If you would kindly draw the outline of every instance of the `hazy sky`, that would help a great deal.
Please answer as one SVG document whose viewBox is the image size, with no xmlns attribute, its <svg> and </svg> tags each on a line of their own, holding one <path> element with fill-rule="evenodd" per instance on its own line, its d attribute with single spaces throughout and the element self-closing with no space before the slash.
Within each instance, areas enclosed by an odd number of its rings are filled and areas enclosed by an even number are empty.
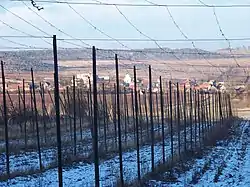
<svg viewBox="0 0 250 187">
<path fill-rule="evenodd" d="M 157 39 L 184 39 L 184 38 L 171 20 L 166 8 L 162 7 L 119 7 L 124 14 L 140 30 L 151 37 Z M 71 6 L 97 27 L 109 35 L 115 38 L 145 38 L 126 22 L 122 15 L 118 12 L 114 6 L 73 5 Z M 59 4 L 37 3 L 45 9 L 38 12 L 28 1 L 24 2 L 35 11 L 57 27 L 69 34 L 78 38 L 107 38 L 89 25 L 78 15 L 69 8 L 67 4 Z M 176 22 L 189 38 L 222 38 L 214 16 L 212 8 L 169 8 Z M 250 8 L 216 8 L 216 12 L 225 35 L 229 38 L 235 38 L 250 37 Z M 51 35 L 55 34 L 62 38 L 69 38 L 69 37 L 57 31 L 31 11 L 21 2 L 11 2 L 8 0 L 1 0 L 0 5 L 1 5 L 45 31 Z M 0 20 L 5 22 L 14 27 L 32 35 L 45 35 L 18 18 L 7 12 L 0 7 Z M 215 42 L 195 42 L 196 47 L 210 50 L 227 47 L 228 43 L 224 41 Z M 51 47 L 40 39 L 27 39 L 7 38 L 13 41 L 22 43 L 28 45 L 43 47 Z M 208 4 L 250 4 L 250 0 L 219 0 L 203 0 Z M 162 3 L 175 4 L 199 4 L 199 0 L 152 0 L 152 2 L 160 4 Z M 100 48 L 122 48 L 122 46 L 116 42 L 104 42 L 86 41 L 91 45 L 95 45 Z M 152 42 L 122 42 L 130 48 L 158 47 Z M 158 42 L 163 47 L 179 48 L 182 47 L 192 47 L 191 42 L 180 42 L 176 43 L 164 42 Z M 9 28 L 0 22 L 0 35 L 24 35 Z M 117 3 L 148 3 L 143 0 L 102 0 L 102 2 Z M 250 47 L 250 41 L 231 41 L 232 47 L 245 45 Z M 21 47 L 0 38 L 1 42 L 0 47 Z M 74 46 L 59 42 L 59 47 L 72 47 Z M 95 2 L 90 0 L 73 0 L 84 2 Z M 80 45 L 85 46 L 80 42 L 70 41 Z"/>
</svg>

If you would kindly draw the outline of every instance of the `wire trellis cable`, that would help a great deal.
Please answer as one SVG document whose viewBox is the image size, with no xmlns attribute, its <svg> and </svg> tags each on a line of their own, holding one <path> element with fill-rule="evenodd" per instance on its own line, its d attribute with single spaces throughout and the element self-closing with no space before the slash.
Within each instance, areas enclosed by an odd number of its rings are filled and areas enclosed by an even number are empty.
<svg viewBox="0 0 250 187">
<path fill-rule="evenodd" d="M 12 46 L 12 49 L 24 49 L 22 50 L 27 49 L 46 49 L 44 50 L 48 49 L 49 51 L 49 48 L 37 47 L 30 47 L 32 46 L 28 47 L 27 45 L 20 44 L 16 42 L 14 43 L 17 44 L 18 44 L 25 47 L 20 48 L 22 47 L 18 48 L 18 47 L 13 48 Z M 105 51 L 111 51 L 115 53 L 118 53 L 116 52 L 120 50 L 115 51 L 108 49 L 100 49 L 98 50 Z M 176 69 L 174 69 L 174 71 L 179 72 L 183 72 L 183 71 Z M 164 73 L 166 72 L 162 70 L 162 72 L 161 69 L 157 69 L 157 71 L 161 71 L 160 72 Z M 141 61 L 137 60 L 134 62 L 140 62 L 142 63 L 146 61 Z M 204 67 L 204 65 L 199 65 L 196 67 Z M 142 51 L 133 50 L 133 52 L 140 52 Z M 126 69 L 131 69 L 127 66 L 129 65 L 124 65 L 128 68 Z M 197 54 L 195 53 L 186 53 L 189 54 Z M 108 59 L 113 60 L 113 58 L 111 57 Z M 152 53 L 158 53 L 154 51 L 153 51 Z M 81 48 L 76 48 L 79 49 L 83 49 Z M 19 37 L 19 36 L 15 36 L 15 37 Z M 109 70 L 107 67 L 107 71 Z M 174 52 L 177 53 L 178 55 L 178 52 Z M 0 36 L 0 37 L 4 37 L 2 36 Z M 20 36 L 20 37 L 24 37 L 22 36 Z M 33 37 L 32 35 L 31 39 Z M 11 49 L 11 47 L 8 48 Z M 106 55 L 105 58 L 107 58 Z M 45 36 L 40 36 L 43 37 Z M 62 49 L 65 50 L 67 49 Z M 127 51 L 129 50 L 124 50 Z M 146 52 L 149 53 L 151 52 Z M 170 66 L 169 63 L 168 65 Z M 122 49 L 121 51 L 123 51 Z M 184 54 L 186 54 L 185 52 Z M 146 64 L 145 66 L 147 66 Z M 188 64 L 187 66 L 189 66 Z M 244 68 L 243 66 L 242 68 Z"/>
<path fill-rule="evenodd" d="M 29 37 L 33 37 L 33 36 L 23 31 L 12 26 L 5 22 L 0 19 L 0 22 L 11 29 L 23 34 L 29 36 Z"/>
<path fill-rule="evenodd" d="M 129 48 L 129 47 L 118 40 L 109 35 L 100 29 L 96 26 L 90 21 L 87 19 L 81 14 L 77 11 L 69 4 L 68 3 L 69 8 L 70 8 L 80 17 L 93 28 L 105 36 L 115 41 L 123 47 L 127 48 L 127 49 L 131 50 L 131 48 Z M 148 55 L 144 53 L 145 57 L 146 56 Z M 175 68 L 169 67 L 173 69 Z M 144 52 L 142 51 L 141 51 L 142 53 Z"/>
<path fill-rule="evenodd" d="M 159 43 L 151 38 L 151 37 L 141 31 L 128 19 L 118 7 L 118 6 L 115 5 L 115 7 L 117 10 L 124 18 L 135 30 L 143 36 L 149 39 L 156 44 L 156 46 L 164 52 L 169 53 L 168 51 L 167 51 L 159 45 Z M 173 53 L 171 51 L 170 54 L 172 54 L 177 60 L 182 61 L 180 58 Z M 194 69 L 202 73 L 203 74 L 205 73 L 203 72 L 198 69 L 194 67 L 196 66 L 192 66 Z M 185 63 L 190 65 L 192 65 L 188 63 L 184 61 L 183 61 Z"/>
<path fill-rule="evenodd" d="M 1 20 L 0 21 L 1 23 L 13 30 L 25 35 L 29 36 L 31 38 L 36 38 L 34 36 L 21 30 L 16 28 Z M 45 38 L 39 38 L 42 40 L 47 44 L 48 44 L 50 43 L 46 41 Z M 11 43 L 13 43 L 13 41 L 12 40 L 8 40 L 8 41 L 12 41 Z M 2 38 L 7 38 L 3 36 L 2 36 Z M 53 38 L 51 37 L 46 37 L 49 38 Z M 21 44 L 21 46 L 25 46 L 23 45 Z M 20 46 L 20 43 L 19 44 Z"/>
<path fill-rule="evenodd" d="M 54 28 L 61 33 L 71 38 L 75 39 L 76 38 L 71 35 L 65 32 L 61 29 L 60 29 L 50 22 L 43 17 L 32 9 L 23 1 L 22 2 L 26 7 L 40 18 L 45 22 L 50 25 L 50 26 Z M 92 46 L 86 43 L 81 40 L 80 39 L 81 43 L 82 43 L 87 46 L 90 47 Z"/>
<path fill-rule="evenodd" d="M 29 45 L 28 45 L 14 41 L 8 39 L 3 37 L 0 37 L 0 39 L 4 40 L 13 44 L 17 45 L 31 49 L 39 49 L 33 46 Z"/>
<path fill-rule="evenodd" d="M 47 20 L 39 14 L 33 10 L 29 7 L 28 6 L 24 1 L 21 2 L 31 11 L 39 17 L 45 22 L 50 25 L 50 26 L 54 28 L 61 33 L 69 37 L 74 40 L 75 40 L 77 39 L 73 36 L 67 33 L 61 29 L 57 27 L 53 24 Z M 60 40 L 58 41 L 62 41 L 66 43 L 72 44 L 76 46 L 81 48 L 82 47 L 89 46 L 87 47 L 91 47 L 91 45 L 87 43 L 82 40 L 78 40 L 84 45 L 86 46 L 83 46 L 77 44 L 74 44 L 65 40 Z M 72 6 L 71 8 L 70 4 L 69 7 L 73 10 L 74 10 Z M 75 13 L 79 13 L 77 12 L 75 11 Z M 79 16 L 81 15 L 79 14 L 78 14 Z M 91 63 L 90 61 L 89 63 Z"/>
<path fill-rule="evenodd" d="M 26 47 L 16 47 L 4 46 L 0 46 L 0 49 L 5 50 L 36 50 L 34 49 L 39 50 L 52 50 L 50 48 L 38 47 L 32 47 L 34 48 Z"/>
<path fill-rule="evenodd" d="M 216 13 L 215 6 L 212 6 L 213 9 L 213 14 L 215 18 L 216 22 L 217 25 L 221 34 L 224 39 L 228 44 L 229 51 L 233 58 L 235 63 L 236 63 L 237 67 L 241 67 L 234 54 L 233 54 L 231 45 L 230 40 L 226 37 L 224 32 L 223 31 L 219 21 L 219 19 Z M 245 81 L 243 82 L 246 83 L 249 79 L 249 75 L 246 69 L 244 67 L 243 70 L 247 77 Z M 198 0 L 201 4 L 207 7 L 211 7 L 211 5 L 209 5 L 205 3 L 201 0 Z M 231 71 L 233 70 L 232 68 Z"/>
<path fill-rule="evenodd" d="M 189 38 L 183 31 L 177 23 L 167 5 L 166 7 L 165 7 L 168 13 L 169 17 L 170 17 L 172 22 L 181 34 L 185 39 L 191 41 L 191 43 L 194 49 L 197 51 L 198 55 L 202 56 L 204 60 L 212 66 L 217 68 L 222 74 L 224 72 L 218 67 L 213 64 L 205 57 L 204 53 L 200 53 L 199 49 L 196 46 L 194 42 L 195 41 L 189 40 Z M 144 0 L 147 2 L 152 4 L 156 4 L 148 0 Z"/>
<path fill-rule="evenodd" d="M 45 31 L 35 25 L 23 18 L 17 14 L 4 7 L 4 6 L 0 4 L 1 9 L 2 8 L 14 16 L 18 18 L 34 28 L 44 34 L 49 37 L 52 37 L 52 35 L 51 35 Z M 65 43 L 79 47 L 79 45 L 68 41 L 62 41 Z M 52 46 L 52 43 L 47 41 L 43 39 L 42 39 L 43 41 L 51 46 Z"/>
<path fill-rule="evenodd" d="M 34 25 L 20 16 L 6 8 L 2 5 L 0 3 L 0 7 L 6 11 L 10 13 L 14 16 L 18 18 L 26 23 L 30 25 L 34 28 L 46 35 L 49 36 L 50 36 L 50 35 L 38 27 Z M 46 43 L 50 45 L 52 45 L 52 43 L 48 42 L 45 40 Z"/>
<path fill-rule="evenodd" d="M 232 51 L 231 43 L 230 42 L 227 38 L 220 24 L 219 19 L 216 13 L 215 6 L 212 6 L 213 10 L 213 14 L 215 18 L 216 23 L 221 34 L 224 39 L 225 40 L 227 41 L 229 50 L 234 59 L 235 62 L 238 67 L 240 67 L 240 65 L 234 55 Z M 210 7 L 210 5 L 208 5 L 201 0 L 198 0 L 201 4 L 205 6 Z"/>
<path fill-rule="evenodd" d="M 172 54 L 176 54 L 174 52 L 170 51 L 171 52 L 164 50 L 166 49 L 162 49 L 167 53 Z M 151 42 L 153 38 L 149 37 L 149 39 Z M 64 42 L 67 42 L 66 38 L 65 40 L 61 40 Z M 69 5 L 67 1 L 65 1 L 68 5 Z M 115 6 L 119 9 L 117 6 L 119 5 Z M 76 45 L 78 44 L 74 44 L 72 45 Z M 112 41 L 114 38 L 112 40 L 112 36 L 111 39 Z M 74 40 L 74 38 L 71 39 Z M 117 39 L 114 40 L 117 41 Z M 78 45 L 79 47 L 81 46 L 79 45 Z M 26 0 L 21 0 L 24 1 Z M 69 3 L 71 4 L 70 1 Z M 156 39 L 155 41 L 157 42 Z M 112 5 L 114 5 L 113 3 Z M 70 43 L 69 41 L 68 43 Z M 202 54 L 201 52 L 200 54 Z M 205 6 L 204 5 L 204 7 L 205 7 Z M 36 12 L 35 11 L 35 13 L 36 13 Z M 26 21 L 26 23 L 27 23 L 27 22 Z M 76 39 L 76 38 L 75 37 L 75 39 Z M 161 46 L 160 45 L 160 47 L 161 47 Z M 100 48 L 100 50 L 101 50 L 101 49 Z M 204 52 L 204 54 L 205 54 L 205 53 Z M 178 57 L 177 56 L 177 58 L 178 58 Z"/>
<path fill-rule="evenodd" d="M 241 67 L 241 66 L 238 61 L 234 54 L 233 53 L 231 45 L 231 43 L 227 38 L 224 32 L 223 31 L 221 26 L 217 15 L 214 6 L 213 8 L 213 13 L 215 17 L 216 21 L 217 24 L 221 34 L 227 42 L 228 44 L 229 51 L 232 56 L 235 63 L 236 63 L 237 67 Z M 243 82 L 246 83 L 249 79 L 249 75 L 246 69 L 244 67 L 243 70 L 245 74 L 247 77 L 245 81 Z"/>
<path fill-rule="evenodd" d="M 225 35 L 219 22 L 219 20 L 215 11 L 215 8 L 213 8 L 213 13 L 215 17 L 217 25 L 218 25 L 219 30 L 221 34 L 227 42 L 228 43 L 228 47 L 230 52 L 232 55 L 237 66 L 240 67 L 240 65 L 237 60 L 233 54 L 230 41 L 229 41 Z"/>
<path fill-rule="evenodd" d="M 103 41 L 112 42 L 117 40 L 125 42 L 146 42 L 151 41 L 150 39 L 140 38 L 113 38 L 115 39 L 107 38 L 75 38 L 77 37 L 71 38 L 63 38 L 59 37 L 58 40 L 65 40 L 72 41 L 76 40 L 95 41 Z M 226 39 L 218 38 L 189 38 L 189 40 L 183 39 L 154 39 L 155 41 L 162 42 L 188 42 L 192 41 L 199 42 L 210 42 L 223 41 Z M 30 38 L 30 37 L 35 38 L 52 38 L 52 37 L 40 35 L 25 36 L 21 35 L 7 35 L 4 37 L 20 38 L 24 37 L 23 38 L 27 37 Z M 244 37 L 240 38 L 227 38 L 228 40 L 233 41 L 250 41 L 250 38 Z"/>
<path fill-rule="evenodd" d="M 210 8 L 214 7 L 219 8 L 250 8 L 250 4 L 234 4 L 216 5 L 210 5 L 206 6 L 199 4 L 160 4 L 156 5 L 139 3 L 114 3 L 98 2 L 87 2 L 73 1 L 69 1 L 51 0 L 36 0 L 37 3 L 41 3 L 60 4 L 70 4 L 81 5 L 106 6 L 115 6 L 113 5 L 119 6 L 138 7 L 164 7 L 169 6 L 167 7 L 186 8 Z M 23 0 L 10 0 L 11 1 L 15 2 L 19 2 Z M 25 1 L 29 1 L 30 3 L 30 0 L 24 0 Z"/>
</svg>

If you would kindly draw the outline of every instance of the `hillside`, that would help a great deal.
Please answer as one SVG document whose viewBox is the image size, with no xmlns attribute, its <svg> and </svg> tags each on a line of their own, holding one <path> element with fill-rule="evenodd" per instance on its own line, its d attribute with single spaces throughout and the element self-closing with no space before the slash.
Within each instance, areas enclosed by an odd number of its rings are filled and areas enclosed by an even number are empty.
<svg viewBox="0 0 250 187">
<path fill-rule="evenodd" d="M 187 48 L 177 49 L 163 48 L 161 49 L 152 48 L 148 49 L 128 50 L 97 50 L 97 60 L 110 60 L 114 58 L 114 53 L 117 53 L 120 59 L 135 60 L 159 60 L 194 59 L 207 59 L 230 58 L 232 55 L 218 52 L 212 52 L 206 51 L 199 49 L 193 49 Z M 31 67 L 38 71 L 47 71 L 53 69 L 53 55 L 52 50 L 28 50 L 24 51 L 0 51 L 0 57 L 6 64 L 5 68 L 9 71 L 29 71 Z M 83 49 L 68 49 L 58 50 L 58 59 L 62 61 L 69 60 L 89 60 L 92 58 L 92 54 L 91 49 L 87 48 Z M 238 58 L 243 58 L 243 55 L 239 55 Z M 249 56 L 244 55 L 245 58 Z M 65 66 L 60 68 L 66 68 Z"/>
</svg>

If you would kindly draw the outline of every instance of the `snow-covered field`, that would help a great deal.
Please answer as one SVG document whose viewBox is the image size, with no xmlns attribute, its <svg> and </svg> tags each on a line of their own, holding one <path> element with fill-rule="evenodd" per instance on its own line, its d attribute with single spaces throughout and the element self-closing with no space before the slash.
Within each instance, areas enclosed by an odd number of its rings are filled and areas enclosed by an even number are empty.
<svg viewBox="0 0 250 187">
<path fill-rule="evenodd" d="M 249 141 L 249 136 L 250 126 L 248 121 L 244 121 L 241 125 L 237 136 L 233 139 L 229 141 L 225 141 L 221 142 L 215 147 L 203 158 L 195 160 L 189 170 L 183 174 L 176 174 L 177 182 L 171 184 L 158 181 L 150 182 L 156 186 L 186 186 L 211 186 L 210 184 L 217 186 L 229 186 L 236 183 L 242 185 L 248 184 L 245 176 L 240 175 L 240 171 L 248 172 L 249 161 L 245 162 L 247 157 L 250 158 Z M 81 162 L 76 165 L 69 167 L 64 167 L 63 172 L 63 180 L 65 186 L 94 186 L 94 163 L 90 164 Z M 17 177 L 6 182 L 0 182 L 0 186 L 12 186 L 16 187 L 35 186 L 58 186 L 57 168 L 46 171 L 40 174 L 36 174 L 23 177 Z M 117 156 L 101 162 L 99 167 L 100 169 L 100 180 L 101 186 L 116 186 L 116 183 L 119 179 L 119 157 Z M 136 150 L 132 150 L 123 154 L 124 178 L 126 182 L 131 182 L 137 179 L 137 169 Z M 143 176 L 151 171 L 151 149 L 150 145 L 146 145 L 140 148 L 141 170 L 142 177 Z M 25 169 L 29 164 L 38 166 L 38 161 L 36 153 L 34 153 L 34 157 L 28 157 L 29 163 L 24 163 L 16 157 L 11 163 L 12 166 L 11 171 L 17 167 Z M 154 148 L 155 154 L 154 159 L 157 166 L 162 160 L 162 142 L 156 143 Z M 170 137 L 165 137 L 165 151 L 166 157 L 169 157 L 171 152 Z M 55 151 L 51 151 L 51 157 L 45 158 L 46 162 L 50 163 L 50 158 L 54 157 L 56 153 Z M 174 147 L 176 152 L 178 143 L 177 140 L 177 136 L 175 133 L 174 140 Z M 214 183 L 215 177 L 219 171 L 220 173 L 216 183 Z M 189 128 L 187 128 L 187 139 L 190 138 Z M 182 138 L 184 133 L 184 132 L 182 129 L 181 134 Z M 183 145 L 183 137 L 181 140 L 182 147 Z M 235 176 L 237 176 L 237 181 L 234 181 Z M 23 163 L 22 165 L 18 165 L 18 163 Z M 237 169 L 239 165 L 240 169 L 236 170 Z M 233 175 L 230 180 L 230 175 Z M 1 160 L 2 163 L 5 160 Z"/>
<path fill-rule="evenodd" d="M 188 163 L 191 165 L 185 173 L 177 172 L 174 173 L 174 177 L 176 178 L 175 182 L 150 181 L 148 186 L 163 186 L 167 187 L 172 186 L 172 187 L 191 186 L 221 186 L 225 187 L 232 186 L 239 186 L 246 187 L 250 186 L 250 123 L 247 119 L 241 123 L 241 124 L 233 138 L 229 140 L 223 141 L 218 142 L 216 146 L 207 154 L 203 158 L 197 159 L 192 163 Z"/>
<path fill-rule="evenodd" d="M 69 168 L 64 168 L 63 172 L 64 186 L 94 186 L 94 164 L 79 163 L 77 166 L 73 166 Z M 40 174 L 24 177 L 17 177 L 6 182 L 0 182 L 0 186 L 17 186 L 15 187 L 24 186 L 57 186 L 57 169 L 52 169 Z M 100 180 L 101 186 L 114 186 L 119 179 L 119 156 L 114 157 L 114 158 L 104 161 L 100 164 Z M 124 178 L 126 182 L 131 182 L 137 178 L 137 169 L 136 150 L 128 152 L 123 153 Z M 141 170 L 142 176 L 151 171 L 151 147 L 148 145 L 140 148 Z M 156 165 L 162 161 L 162 143 L 157 143 L 154 148 L 155 154 L 154 158 Z M 166 157 L 170 156 L 171 148 L 170 141 L 170 137 L 166 137 L 165 142 L 165 149 Z M 174 144 L 175 150 L 177 147 L 177 136 L 174 136 Z M 181 136 L 183 136 L 184 131 L 181 131 Z M 183 146 L 183 138 L 181 143 Z"/>
<path fill-rule="evenodd" d="M 10 173 L 19 173 L 31 171 L 28 173 L 37 172 L 39 169 L 39 164 L 38 153 L 35 151 L 31 151 L 27 152 L 23 151 L 16 154 L 10 154 Z M 83 160 L 88 158 L 92 153 L 92 145 L 91 134 L 90 130 L 85 130 L 83 133 L 83 140 L 80 140 L 80 136 L 78 133 L 77 148 L 77 156 Z M 45 170 L 49 167 L 50 168 L 55 165 L 57 161 L 56 156 L 57 158 L 57 153 L 56 148 L 45 148 L 41 149 L 42 163 Z M 122 137 L 123 147 L 125 148 L 127 142 L 135 143 L 134 140 L 134 133 L 132 132 L 126 134 L 126 137 L 123 133 Z M 6 159 L 5 153 L 0 153 L 0 176 L 6 173 L 5 159 Z M 63 153 L 64 157 L 73 155 L 73 142 L 71 145 L 63 146 Z M 170 145 L 167 144 L 170 142 L 169 137 L 168 128 L 167 124 L 164 129 L 167 135 L 165 140 L 166 144 L 165 151 L 167 154 Z M 149 138 L 145 129 L 139 133 L 141 135 L 140 140 L 140 144 Z M 114 139 L 115 139 L 114 135 L 112 138 L 109 134 L 107 137 L 107 142 L 110 146 L 115 143 Z M 99 146 L 104 145 L 104 138 L 100 136 Z M 155 127 L 155 135 L 162 130 L 160 124 L 159 129 Z M 177 136 L 174 136 L 175 143 L 175 147 L 177 147 Z M 162 148 L 156 149 L 161 153 Z M 187 132 L 187 140 L 189 134 Z M 148 146 L 149 151 L 151 146 Z M 156 154 L 156 160 L 158 158 Z M 158 157 L 162 159 L 162 156 Z M 144 165 L 147 166 L 146 162 Z M 181 132 L 183 135 L 183 130 Z M 136 151 L 134 150 L 134 151 L 136 155 Z M 189 129 L 186 130 L 189 131 Z M 158 144 L 155 145 L 158 146 Z M 141 158 L 144 159 L 144 157 Z"/>
<path fill-rule="evenodd" d="M 19 172 L 20 173 L 25 171 L 30 170 L 34 171 L 39 169 L 39 165 L 38 154 L 36 151 L 32 151 L 26 152 L 22 151 L 24 152 L 20 152 L 17 154 L 11 154 L 10 159 L 10 171 L 11 173 L 15 172 Z M 77 156 L 84 158 L 88 158 L 89 156 L 92 152 L 92 145 L 91 134 L 90 130 L 88 130 L 83 133 L 84 139 L 80 142 L 78 142 L 77 149 Z M 58 160 L 56 159 L 57 153 L 56 148 L 51 148 L 47 149 L 45 148 L 41 150 L 42 162 L 43 166 L 45 169 L 51 164 L 56 162 Z M 0 176 L 6 172 L 5 161 L 6 158 L 5 153 L 0 153 Z M 63 153 L 67 152 L 73 154 L 73 147 L 74 146 L 70 145 L 68 146 L 64 146 L 63 149 Z M 126 142 L 133 141 L 134 143 L 134 133 L 128 133 L 126 137 Z M 109 145 L 113 143 L 115 138 L 110 136 L 107 137 L 107 142 Z M 98 144 L 103 145 L 104 141 L 102 136 Z M 146 131 L 143 131 L 143 138 L 146 138 L 147 134 Z M 125 141 L 125 137 L 123 134 L 122 139 L 123 143 Z M 161 131 L 161 127 L 160 129 L 155 129 L 155 131 Z M 164 130 L 167 131 L 167 129 Z"/>
<path fill-rule="evenodd" d="M 94 164 L 87 164 L 81 163 L 75 167 L 69 168 L 64 168 L 64 172 L 63 177 L 65 186 L 94 186 Z M 0 183 L 0 186 L 5 186 L 9 185 L 14 186 L 36 186 L 37 184 L 41 184 L 41 186 L 57 186 L 57 169 L 51 169 L 40 175 L 25 177 L 20 177 L 13 179 L 9 180 L 9 182 L 4 182 Z M 100 177 L 102 186 L 110 186 L 114 185 L 116 181 L 119 177 L 119 160 L 118 156 L 114 158 L 106 161 L 100 164 Z M 124 177 L 127 181 L 131 181 L 137 177 L 137 168 L 136 155 L 136 151 L 128 152 L 123 154 L 124 164 Z M 141 159 L 144 164 L 143 165 L 149 167 L 144 168 L 145 173 L 148 172 L 148 168 L 150 171 L 151 161 L 150 146 L 146 146 L 140 149 Z M 161 154 L 161 146 L 156 144 L 155 149 L 155 159 L 156 163 L 160 161 L 162 157 Z M 165 147 L 167 152 L 170 152 L 170 145 Z"/>
</svg>

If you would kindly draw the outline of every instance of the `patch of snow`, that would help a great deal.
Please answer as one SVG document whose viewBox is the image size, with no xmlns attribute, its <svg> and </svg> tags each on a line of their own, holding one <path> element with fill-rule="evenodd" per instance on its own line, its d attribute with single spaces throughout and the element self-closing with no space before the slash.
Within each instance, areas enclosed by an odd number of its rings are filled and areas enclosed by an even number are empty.
<svg viewBox="0 0 250 187">
<path fill-rule="evenodd" d="M 150 182 L 149 186 L 164 186 L 168 187 L 193 186 L 204 186 L 202 187 L 218 186 L 222 187 L 235 186 L 245 187 L 250 186 L 250 125 L 249 121 L 244 121 L 239 125 L 240 136 L 236 137 L 229 141 L 225 141 L 219 145 L 213 148 L 207 155 L 200 159 L 196 159 L 189 170 L 181 174 L 177 174 L 177 182 L 169 183 L 170 182 L 152 181 Z M 218 176 L 218 182 L 214 181 L 216 174 L 221 166 L 221 172 Z M 204 169 L 205 164 L 207 164 L 207 168 Z M 193 178 L 197 180 L 193 182 Z"/>
</svg>

